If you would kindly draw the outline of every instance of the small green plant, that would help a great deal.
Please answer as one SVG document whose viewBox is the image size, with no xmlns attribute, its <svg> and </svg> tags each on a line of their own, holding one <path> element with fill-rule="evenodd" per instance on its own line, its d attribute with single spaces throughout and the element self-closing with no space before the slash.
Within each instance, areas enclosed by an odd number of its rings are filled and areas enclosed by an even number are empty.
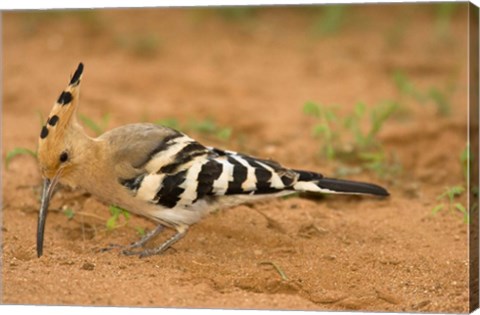
<svg viewBox="0 0 480 315">
<path fill-rule="evenodd" d="M 106 226 L 107 230 L 111 231 L 112 230 L 120 227 L 123 225 L 119 225 L 118 222 L 123 215 L 124 218 L 126 223 L 124 224 L 127 224 L 130 218 L 130 213 L 126 210 L 114 205 L 109 206 L 109 211 L 111 215 L 108 220 L 107 219 Z"/>
<path fill-rule="evenodd" d="M 63 210 L 63 214 L 70 220 L 74 218 L 75 214 L 74 210 L 71 208 L 67 208 Z"/>
<path fill-rule="evenodd" d="M 401 169 L 400 163 L 396 160 L 392 162 L 392 156 L 385 153 L 382 145 L 378 139 L 378 134 L 387 120 L 391 117 L 398 107 L 398 104 L 394 102 L 382 102 L 375 106 L 368 109 L 364 103 L 358 102 L 354 107 L 352 113 L 341 117 L 338 115 L 335 107 L 329 107 L 320 105 L 313 102 L 307 102 L 303 108 L 303 112 L 307 115 L 315 118 L 317 121 L 313 128 L 313 132 L 314 136 L 320 139 L 322 144 L 321 153 L 329 159 L 335 158 L 345 163 L 361 164 L 360 170 L 371 170 L 376 172 L 378 176 L 385 177 L 389 174 L 397 174 Z M 358 166 L 350 167 L 342 165 L 338 168 L 338 174 L 347 174 L 360 171 Z M 364 122 L 368 119 L 368 123 Z"/>
<path fill-rule="evenodd" d="M 318 119 L 318 123 L 314 125 L 313 132 L 314 136 L 322 139 L 324 144 L 322 150 L 328 159 L 333 159 L 336 154 L 336 148 L 335 144 L 339 136 L 333 125 L 338 121 L 338 118 L 335 109 L 319 105 L 313 102 L 306 102 L 303 108 L 303 112 L 307 115 L 311 116 Z"/>
<path fill-rule="evenodd" d="M 7 152 L 5 160 L 5 166 L 7 170 L 12 159 L 18 156 L 25 155 L 34 157 L 36 160 L 37 156 L 37 153 L 34 151 L 27 148 L 19 147 L 17 147 L 11 150 L 12 151 Z"/>
<path fill-rule="evenodd" d="M 444 92 L 439 89 L 435 87 L 431 87 L 427 90 L 423 91 L 417 88 L 410 78 L 402 71 L 398 70 L 393 72 L 392 78 L 398 90 L 402 96 L 410 97 L 422 105 L 430 103 L 434 105 L 436 109 L 438 117 L 439 116 L 445 117 L 451 115 L 451 104 L 450 100 L 451 96 L 451 92 L 450 89 L 446 89 L 445 88 L 446 92 Z"/>
<path fill-rule="evenodd" d="M 110 120 L 110 114 L 108 113 L 104 115 L 103 115 L 99 123 L 96 122 L 92 119 L 85 115 L 79 113 L 79 117 L 82 122 L 98 136 L 104 133 L 105 132 L 107 127 Z"/>
<path fill-rule="evenodd" d="M 463 216 L 464 222 L 468 223 L 469 219 L 469 215 L 467 209 L 459 202 L 454 201 L 463 194 L 466 189 L 462 186 L 452 186 L 454 187 L 449 187 L 441 194 L 436 198 L 439 201 L 444 201 L 436 205 L 432 209 L 432 213 L 435 214 L 442 210 L 446 208 L 450 211 L 455 210 L 459 211 Z"/>
<path fill-rule="evenodd" d="M 313 129 L 314 135 L 322 140 L 324 152 L 328 158 L 341 157 L 347 157 L 357 151 L 367 151 L 378 148 L 380 144 L 378 141 L 377 136 L 385 122 L 390 118 L 397 108 L 398 104 L 394 102 L 383 102 L 368 110 L 364 103 L 359 102 L 355 105 L 352 113 L 341 118 L 336 112 L 335 108 L 326 107 L 312 102 L 307 102 L 304 106 L 303 110 L 305 114 L 317 118 L 318 120 Z M 349 142 L 345 143 L 339 135 L 346 134 L 350 136 Z M 362 128 L 366 119 L 368 113 L 369 119 L 368 129 Z"/>
</svg>

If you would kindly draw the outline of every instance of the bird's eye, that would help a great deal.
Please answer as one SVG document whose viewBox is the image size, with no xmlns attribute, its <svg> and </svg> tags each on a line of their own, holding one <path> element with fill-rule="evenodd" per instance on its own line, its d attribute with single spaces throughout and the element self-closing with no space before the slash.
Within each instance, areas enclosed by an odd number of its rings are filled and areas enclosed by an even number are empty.
<svg viewBox="0 0 480 315">
<path fill-rule="evenodd" d="M 61 163 L 63 163 L 67 161 L 69 157 L 67 152 L 62 152 L 60 155 L 59 159 Z"/>
</svg>

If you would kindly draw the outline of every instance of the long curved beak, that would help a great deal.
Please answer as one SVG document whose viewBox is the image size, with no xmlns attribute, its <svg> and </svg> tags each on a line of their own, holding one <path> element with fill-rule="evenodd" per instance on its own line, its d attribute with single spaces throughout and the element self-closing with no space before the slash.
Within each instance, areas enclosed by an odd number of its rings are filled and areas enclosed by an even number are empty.
<svg viewBox="0 0 480 315">
<path fill-rule="evenodd" d="M 44 232 L 47 214 L 49 203 L 52 196 L 53 191 L 58 181 L 59 176 L 55 176 L 52 180 L 45 178 L 42 192 L 41 202 L 41 206 L 39 212 L 37 227 L 37 256 L 40 257 L 42 256 L 43 252 Z"/>
</svg>

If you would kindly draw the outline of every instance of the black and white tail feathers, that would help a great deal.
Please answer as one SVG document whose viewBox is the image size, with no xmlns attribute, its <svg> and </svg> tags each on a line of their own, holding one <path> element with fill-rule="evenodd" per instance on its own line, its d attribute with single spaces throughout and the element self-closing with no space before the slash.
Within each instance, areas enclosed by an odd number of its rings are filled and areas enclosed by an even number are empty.
<svg viewBox="0 0 480 315">
<path fill-rule="evenodd" d="M 316 192 L 325 193 L 357 194 L 366 194 L 380 196 L 389 196 L 389 192 L 382 187 L 377 185 L 363 182 L 323 177 L 323 175 L 317 173 L 306 171 L 294 170 L 299 176 L 297 182 L 293 187 L 296 191 Z"/>
</svg>

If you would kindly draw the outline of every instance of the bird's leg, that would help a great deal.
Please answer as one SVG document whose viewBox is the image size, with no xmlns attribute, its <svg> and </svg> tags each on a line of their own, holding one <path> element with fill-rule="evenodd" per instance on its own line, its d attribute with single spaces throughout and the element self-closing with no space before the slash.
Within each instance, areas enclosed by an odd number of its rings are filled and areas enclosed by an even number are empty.
<svg viewBox="0 0 480 315">
<path fill-rule="evenodd" d="M 141 258 L 162 253 L 163 252 L 169 248 L 174 244 L 185 236 L 187 232 L 187 228 L 183 230 L 178 232 L 158 247 L 157 248 L 147 249 L 140 251 L 123 250 L 122 253 L 125 255 L 137 255 Z"/>
<path fill-rule="evenodd" d="M 107 248 L 103 248 L 99 251 L 103 252 L 118 248 L 122 249 L 125 251 L 134 248 L 136 248 L 144 246 L 148 241 L 156 236 L 164 230 L 165 226 L 161 224 L 159 224 L 159 225 L 147 233 L 139 240 L 128 245 L 124 245 L 110 244 Z"/>
</svg>

